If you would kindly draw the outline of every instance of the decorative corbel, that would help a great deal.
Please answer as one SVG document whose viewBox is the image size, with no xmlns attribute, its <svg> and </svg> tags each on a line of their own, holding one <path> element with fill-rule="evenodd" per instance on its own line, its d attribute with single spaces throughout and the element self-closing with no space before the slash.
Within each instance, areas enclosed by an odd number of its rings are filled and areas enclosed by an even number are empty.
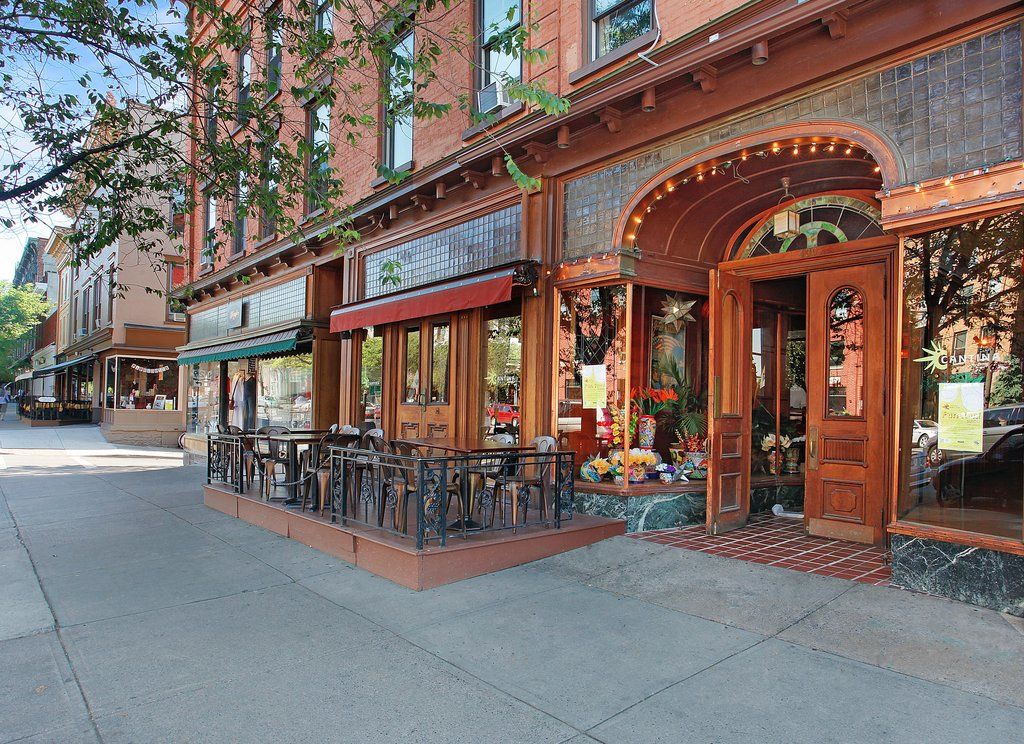
<svg viewBox="0 0 1024 744">
<path fill-rule="evenodd" d="M 700 87 L 701 91 L 706 94 L 714 91 L 717 86 L 717 80 L 718 70 L 712 65 L 704 65 L 692 72 L 693 82 Z"/>
<path fill-rule="evenodd" d="M 822 18 L 822 23 L 827 29 L 830 36 L 833 40 L 844 38 L 847 32 L 848 11 L 839 9 L 834 11 Z"/>
<path fill-rule="evenodd" d="M 425 212 L 431 212 L 434 206 L 434 197 L 422 194 L 414 194 L 411 198 L 414 205 L 418 207 Z"/>
<path fill-rule="evenodd" d="M 464 181 L 472 186 L 476 189 L 482 189 L 486 184 L 489 174 L 473 170 L 465 170 L 460 174 Z"/>
<path fill-rule="evenodd" d="M 610 106 L 604 108 L 599 115 L 600 122 L 605 124 L 611 133 L 617 133 L 621 131 L 622 111 Z"/>
<path fill-rule="evenodd" d="M 536 162 L 542 164 L 548 161 L 550 150 L 550 145 L 534 141 L 524 144 L 524 149 L 528 157 L 533 157 Z"/>
<path fill-rule="evenodd" d="M 399 208 L 397 203 L 393 203 L 388 206 L 388 216 L 389 220 L 394 221 L 398 219 L 399 215 Z"/>
</svg>

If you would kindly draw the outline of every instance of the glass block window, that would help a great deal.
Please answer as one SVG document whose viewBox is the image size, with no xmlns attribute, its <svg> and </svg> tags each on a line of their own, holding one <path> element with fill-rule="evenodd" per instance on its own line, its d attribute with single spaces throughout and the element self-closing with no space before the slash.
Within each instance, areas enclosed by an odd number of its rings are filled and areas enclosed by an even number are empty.
<svg viewBox="0 0 1024 744">
<path fill-rule="evenodd" d="M 232 335 L 248 330 L 269 326 L 288 321 L 302 319 L 306 313 L 306 278 L 302 277 L 255 293 L 243 299 L 243 327 L 235 329 L 228 329 L 229 302 L 196 314 L 192 316 L 189 340 L 191 342 Z"/>
<path fill-rule="evenodd" d="M 516 204 L 366 256 L 363 260 L 363 298 L 366 299 L 480 271 L 513 262 L 521 257 L 521 206 Z"/>
<path fill-rule="evenodd" d="M 563 257 L 572 258 L 610 250 L 613 227 L 627 200 L 650 178 L 667 166 L 705 148 L 741 135 L 794 121 L 813 119 L 838 119 L 866 124 L 890 136 L 906 163 L 906 184 L 1022 157 L 1022 115 L 1021 26 L 1016 23 L 917 59 L 807 94 L 758 113 L 742 115 L 564 184 Z"/>
</svg>

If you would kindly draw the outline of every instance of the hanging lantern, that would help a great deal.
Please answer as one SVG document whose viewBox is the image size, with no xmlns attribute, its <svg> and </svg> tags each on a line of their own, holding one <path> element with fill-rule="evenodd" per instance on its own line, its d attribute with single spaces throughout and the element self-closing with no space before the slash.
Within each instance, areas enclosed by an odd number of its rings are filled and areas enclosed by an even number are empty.
<svg viewBox="0 0 1024 744">
<path fill-rule="evenodd" d="M 800 224 L 800 218 L 799 213 L 790 209 L 786 209 L 775 214 L 773 218 L 773 231 L 775 236 L 779 238 L 786 239 L 793 237 L 799 234 Z"/>
</svg>

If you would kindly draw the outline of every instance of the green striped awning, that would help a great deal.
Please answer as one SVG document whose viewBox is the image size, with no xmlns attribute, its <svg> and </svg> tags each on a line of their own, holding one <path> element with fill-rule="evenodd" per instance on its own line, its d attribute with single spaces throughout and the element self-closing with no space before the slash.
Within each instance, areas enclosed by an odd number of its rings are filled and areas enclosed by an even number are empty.
<svg viewBox="0 0 1024 744">
<path fill-rule="evenodd" d="M 200 363 L 245 358 L 292 350 L 297 346 L 299 329 L 292 329 L 285 331 L 202 347 L 184 350 L 179 353 L 178 361 L 179 365 L 192 365 Z"/>
</svg>

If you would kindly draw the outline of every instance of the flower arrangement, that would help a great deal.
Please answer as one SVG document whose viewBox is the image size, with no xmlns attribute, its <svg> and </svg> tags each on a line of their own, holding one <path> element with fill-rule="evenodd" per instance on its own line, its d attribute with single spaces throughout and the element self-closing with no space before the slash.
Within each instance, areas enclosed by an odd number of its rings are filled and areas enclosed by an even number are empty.
<svg viewBox="0 0 1024 744">
<path fill-rule="evenodd" d="M 684 474 L 682 467 L 667 463 L 656 464 L 655 469 L 658 473 L 661 481 L 666 484 L 671 483 L 677 480 L 687 481 L 688 480 Z"/>
<path fill-rule="evenodd" d="M 702 452 L 706 451 L 706 439 L 699 434 L 686 435 L 681 432 L 677 432 L 679 439 L 680 449 L 686 452 Z"/>
<path fill-rule="evenodd" d="M 774 433 L 769 433 L 762 438 L 761 449 L 767 453 L 769 472 L 773 475 L 778 475 L 782 470 L 786 452 L 792 444 L 791 438 L 786 435 L 781 435 L 778 439 Z"/>
<path fill-rule="evenodd" d="M 655 417 L 668 407 L 674 402 L 678 400 L 678 395 L 674 389 L 638 388 L 632 389 L 631 398 L 643 415 Z"/>
</svg>

